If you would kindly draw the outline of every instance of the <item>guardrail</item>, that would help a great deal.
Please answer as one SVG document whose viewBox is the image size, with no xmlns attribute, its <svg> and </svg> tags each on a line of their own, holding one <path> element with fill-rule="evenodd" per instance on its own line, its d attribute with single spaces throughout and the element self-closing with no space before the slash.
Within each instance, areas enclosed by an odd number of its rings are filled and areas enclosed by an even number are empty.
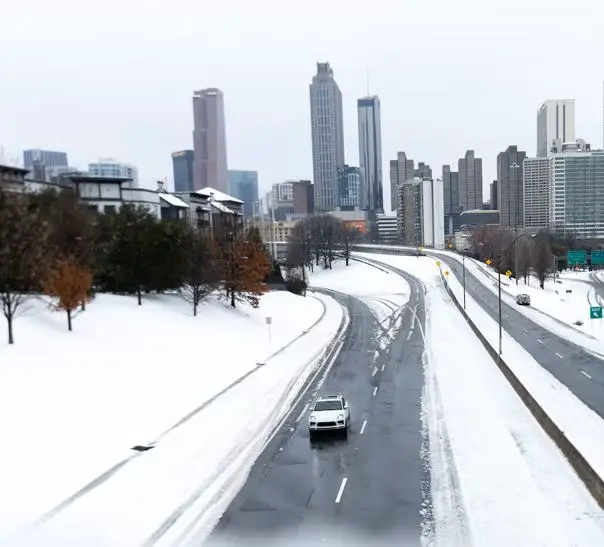
<svg viewBox="0 0 604 547">
<path fill-rule="evenodd" d="M 440 274 L 447 292 L 457 308 L 500 370 L 542 428 L 558 447 L 567 459 L 583 483 L 600 506 L 604 509 L 604 481 L 596 472 L 586 459 L 551 418 L 526 388 L 478 328 L 463 308 L 450 288 L 446 278 L 441 269 Z"/>
</svg>

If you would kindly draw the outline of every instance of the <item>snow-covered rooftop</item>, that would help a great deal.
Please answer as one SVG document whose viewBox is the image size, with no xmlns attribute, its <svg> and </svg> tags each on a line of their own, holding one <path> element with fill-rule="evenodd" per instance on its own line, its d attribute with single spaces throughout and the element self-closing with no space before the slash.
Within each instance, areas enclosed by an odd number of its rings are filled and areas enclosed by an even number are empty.
<svg viewBox="0 0 604 547">
<path fill-rule="evenodd" d="M 229 208 L 221 203 L 217 201 L 213 201 L 212 200 L 211 205 L 219 211 L 223 213 L 232 214 L 234 214 L 234 211 L 233 211 Z"/>
<path fill-rule="evenodd" d="M 215 201 L 223 202 L 228 201 L 243 204 L 244 202 L 234 197 L 215 189 L 211 187 L 206 187 L 195 192 L 208 197 L 212 194 Z"/>
<path fill-rule="evenodd" d="M 190 206 L 178 197 L 168 193 L 159 193 L 160 199 L 162 199 L 169 204 L 175 207 L 184 208 L 189 208 Z"/>
</svg>

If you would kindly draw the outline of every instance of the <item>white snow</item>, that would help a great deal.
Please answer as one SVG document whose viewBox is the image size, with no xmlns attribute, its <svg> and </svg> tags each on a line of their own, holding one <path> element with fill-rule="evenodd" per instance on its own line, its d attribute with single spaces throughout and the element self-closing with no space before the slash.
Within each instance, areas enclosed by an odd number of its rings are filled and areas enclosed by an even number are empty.
<svg viewBox="0 0 604 547">
<path fill-rule="evenodd" d="M 519 399 L 461 316 L 444 290 L 434 259 L 370 254 L 359 254 L 405 270 L 423 280 L 426 285 L 427 322 L 425 335 L 427 341 L 425 411 L 430 430 L 433 506 L 441 546 L 472 544 L 476 546 L 505 547 L 512 545 L 586 547 L 604 544 L 604 514 L 579 480 L 571 467 Z M 572 423 L 576 432 L 586 426 L 584 437 L 602 432 L 603 424 L 589 419 L 589 410 L 567 404 L 566 395 L 554 390 L 551 397 L 562 405 L 558 413 L 572 412 L 565 421 L 566 431 Z M 535 375 L 545 372 L 529 355 L 521 355 L 508 336 L 504 342 L 506 360 L 512 359 L 518 369 L 529 369 Z M 492 326 L 475 311 L 479 307 L 469 297 L 467 306 L 485 333 L 493 333 Z M 450 284 L 458 291 L 461 285 L 450 275 Z M 541 377 L 539 381 L 548 389 L 553 386 Z"/>
<path fill-rule="evenodd" d="M 75 544 L 129 545 L 144 540 L 200 483 L 215 486 L 250 467 L 269 432 L 333 337 L 342 320 L 342 310 L 333 299 L 323 296 L 301 298 L 284 291 L 265 294 L 257 311 L 243 305 L 236 311 L 212 300 L 204 304 L 195 319 L 190 306 L 176 296 L 149 296 L 139 308 L 135 298 L 100 294 L 76 320 L 73 333 L 67 333 L 64 314 L 52 314 L 36 301 L 15 324 L 16 345 L 0 347 L 0 445 L 3 449 L 0 470 L 0 538 L 11 536 L 118 462 L 136 455 L 122 470 L 39 529 L 28 545 Z M 256 368 L 258 361 L 267 363 L 251 376 L 172 432 L 166 430 L 242 375 Z M 324 317 L 320 322 L 283 352 L 268 362 L 266 358 Z M 229 461 L 235 455 L 241 465 L 229 468 L 229 476 L 217 477 L 219 467 Z M 157 441 L 156 448 L 144 453 L 132 453 L 131 446 Z M 266 316 L 272 317 L 270 345 Z M 208 486 L 207 495 L 216 493 Z"/>
<path fill-rule="evenodd" d="M 175 195 L 164 192 L 159 192 L 159 197 L 165 201 L 169 204 L 176 207 L 183 208 L 190 208 L 189 204 L 186 203 Z"/>
</svg>

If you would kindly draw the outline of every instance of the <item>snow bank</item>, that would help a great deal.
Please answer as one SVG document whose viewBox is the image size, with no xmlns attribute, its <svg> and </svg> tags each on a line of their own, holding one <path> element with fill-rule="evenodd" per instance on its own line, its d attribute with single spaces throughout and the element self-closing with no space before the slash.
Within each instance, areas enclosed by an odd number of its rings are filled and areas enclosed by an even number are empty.
<svg viewBox="0 0 604 547">
<path fill-rule="evenodd" d="M 101 294 L 75 322 L 73 333 L 67 332 L 63 314 L 51 314 L 38 302 L 33 302 L 16 324 L 16 345 L 0 347 L 0 445 L 2 449 L 0 472 L 0 538 L 17 530 L 53 507 L 118 462 L 132 456 L 131 446 L 155 441 L 180 419 L 314 324 L 324 313 L 324 299 L 302 298 L 286 292 L 274 292 L 263 296 L 258 310 L 242 305 L 236 311 L 213 299 L 202 305 L 197 318 L 192 317 L 192 308 L 177 296 L 148 296 L 140 308 L 134 298 Z M 197 423 L 197 437 L 204 440 L 215 435 L 215 424 Z M 333 324 L 326 326 L 316 327 L 326 339 L 334 334 Z M 266 316 L 272 317 L 270 344 Z"/>
</svg>

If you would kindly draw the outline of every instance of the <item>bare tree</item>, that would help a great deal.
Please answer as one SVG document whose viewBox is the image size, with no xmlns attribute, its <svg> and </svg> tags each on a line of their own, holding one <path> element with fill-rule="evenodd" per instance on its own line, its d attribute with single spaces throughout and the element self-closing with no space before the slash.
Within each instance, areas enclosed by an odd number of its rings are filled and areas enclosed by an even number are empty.
<svg viewBox="0 0 604 547">
<path fill-rule="evenodd" d="M 526 285 L 529 275 L 530 275 L 532 250 L 533 243 L 530 239 L 522 238 L 516 242 L 515 247 L 516 274 L 517 279 L 523 278 Z"/>
<path fill-rule="evenodd" d="M 346 266 L 348 266 L 351 254 L 354 249 L 354 243 L 358 240 L 360 235 L 358 230 L 347 225 L 342 223 L 338 232 L 338 234 L 342 251 L 342 256 L 344 257 Z"/>
<path fill-rule="evenodd" d="M 549 235 L 546 231 L 539 231 L 534 238 L 534 244 L 532 250 L 532 266 L 538 278 L 540 284 L 540 288 L 544 290 L 544 283 L 548 273 L 551 269 L 552 265 L 552 254 Z"/>
<path fill-rule="evenodd" d="M 36 208 L 30 206 L 27 197 L 21 194 L 7 192 L 0 189 L 0 305 L 3 314 L 7 321 L 8 333 L 8 344 L 14 344 L 13 324 L 16 314 L 25 301 L 27 293 L 35 289 L 42 266 L 43 251 L 45 244 L 46 230 Z"/>
<path fill-rule="evenodd" d="M 187 238 L 187 245 L 188 249 L 185 267 L 183 273 L 183 279 L 184 283 L 180 291 L 181 296 L 193 306 L 193 314 L 196 318 L 199 304 L 212 292 L 216 289 L 219 279 L 218 272 L 214 262 L 214 250 L 212 242 L 203 232 L 191 228 Z"/>
</svg>

